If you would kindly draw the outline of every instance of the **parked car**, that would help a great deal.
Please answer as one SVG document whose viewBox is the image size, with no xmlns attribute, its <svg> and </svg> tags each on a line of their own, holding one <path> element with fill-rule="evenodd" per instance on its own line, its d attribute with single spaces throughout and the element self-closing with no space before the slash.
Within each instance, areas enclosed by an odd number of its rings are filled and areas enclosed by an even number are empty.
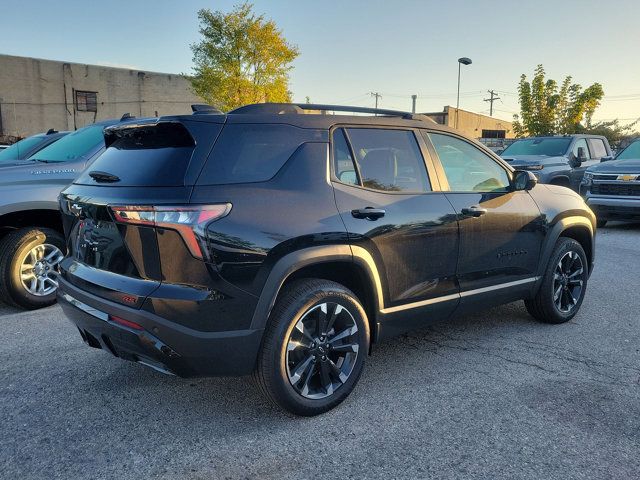
<svg viewBox="0 0 640 480">
<path fill-rule="evenodd" d="M 45 133 L 37 134 L 23 139 L 0 151 L 0 166 L 18 163 L 20 161 L 25 160 L 32 155 L 55 142 L 69 133 L 66 131 L 59 132 L 51 129 Z"/>
<path fill-rule="evenodd" d="M 105 129 L 107 150 L 60 195 L 69 256 L 61 262 L 58 299 L 88 346 L 103 349 L 120 358 L 180 376 L 252 374 L 264 393 L 281 407 L 299 415 L 315 415 L 337 406 L 354 389 L 372 344 L 424 324 L 493 305 L 524 299 L 529 312 L 542 322 L 561 323 L 570 320 L 580 309 L 593 266 L 595 217 L 578 194 L 553 185 L 538 185 L 532 172 L 515 170 L 486 148 L 419 115 L 382 110 L 318 105 L 264 104 L 244 106 L 225 115 L 176 116 Z M 302 114 L 305 110 L 372 113 L 378 116 Z"/>
<path fill-rule="evenodd" d="M 58 197 L 61 190 L 72 182 L 74 178 L 104 150 L 103 128 L 128 121 L 130 117 L 126 116 L 119 120 L 104 121 L 80 129 L 63 137 L 31 155 L 28 160 L 14 164 L 0 165 L 0 300 L 12 305 L 30 309 L 46 306 L 55 302 L 55 292 L 57 285 L 56 270 L 65 248 L 60 214 L 58 208 Z"/>
<path fill-rule="evenodd" d="M 588 168 L 584 175 L 581 186 L 581 192 L 586 199 L 587 203 L 596 214 L 598 227 L 603 227 L 610 220 L 633 221 L 640 221 L 640 140 L 636 140 L 619 153 L 614 161 L 607 161 Z"/>
<path fill-rule="evenodd" d="M 560 185 L 578 191 L 581 180 L 585 170 L 603 159 L 607 160 L 613 158 L 612 151 L 607 139 L 602 136 L 577 134 L 572 135 L 524 138 L 516 141 L 509 146 L 501 153 L 501 157 L 517 169 L 532 171 L 541 183 Z"/>
</svg>

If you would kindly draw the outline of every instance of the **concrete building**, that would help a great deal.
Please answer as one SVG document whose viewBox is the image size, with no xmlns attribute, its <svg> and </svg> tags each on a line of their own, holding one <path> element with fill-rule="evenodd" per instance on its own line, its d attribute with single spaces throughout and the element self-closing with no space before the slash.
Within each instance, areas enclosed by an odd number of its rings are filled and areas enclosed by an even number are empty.
<svg viewBox="0 0 640 480">
<path fill-rule="evenodd" d="M 0 142 L 30 135 L 53 128 L 57 130 L 74 130 L 99 120 L 121 117 L 125 112 L 137 117 L 190 113 L 190 104 L 203 102 L 191 91 L 189 81 L 180 75 L 39 59 L 4 55 L 0 55 Z"/>
<path fill-rule="evenodd" d="M 460 132 L 469 137 L 476 139 L 488 140 L 495 139 L 500 142 L 504 139 L 514 138 L 515 136 L 511 122 L 459 109 L 458 111 L 457 128 Z M 445 106 L 442 112 L 425 113 L 424 115 L 428 116 L 438 123 L 449 127 L 456 128 L 456 107 Z"/>
</svg>

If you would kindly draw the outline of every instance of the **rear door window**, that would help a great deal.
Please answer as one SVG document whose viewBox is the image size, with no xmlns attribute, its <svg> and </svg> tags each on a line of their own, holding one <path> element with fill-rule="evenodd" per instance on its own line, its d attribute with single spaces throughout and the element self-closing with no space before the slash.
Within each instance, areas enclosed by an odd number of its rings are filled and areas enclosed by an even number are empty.
<svg viewBox="0 0 640 480">
<path fill-rule="evenodd" d="M 305 129 L 283 124 L 230 124 L 225 126 L 208 159 L 197 182 L 200 185 L 209 185 L 260 182 L 267 181 L 274 177 L 296 150 L 305 142 L 316 141 L 320 138 L 315 130 Z"/>
<path fill-rule="evenodd" d="M 592 158 L 599 159 L 607 155 L 607 151 L 603 140 L 601 139 L 594 138 L 587 140 L 591 148 Z"/>
<path fill-rule="evenodd" d="M 350 172 L 348 162 L 344 155 L 336 159 L 336 149 L 341 152 L 338 130 L 334 134 L 334 162 L 338 161 L 334 168 L 338 179 L 344 183 L 359 184 L 364 187 L 374 190 L 392 192 L 427 192 L 431 190 L 425 164 L 415 135 L 412 130 L 390 129 L 348 128 L 344 131 L 350 142 L 355 159 L 353 173 Z M 347 159 L 353 157 L 349 150 Z"/>
</svg>

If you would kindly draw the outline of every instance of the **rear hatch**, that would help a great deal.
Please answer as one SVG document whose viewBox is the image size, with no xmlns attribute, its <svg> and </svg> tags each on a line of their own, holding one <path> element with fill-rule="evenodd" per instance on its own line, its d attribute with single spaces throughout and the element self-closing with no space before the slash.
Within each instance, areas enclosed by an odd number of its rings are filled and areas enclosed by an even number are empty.
<svg viewBox="0 0 640 480">
<path fill-rule="evenodd" d="M 205 218 L 210 219 L 223 212 L 226 206 L 208 207 L 189 206 L 189 200 L 193 184 L 221 129 L 224 117 L 208 116 L 207 122 L 195 117 L 168 117 L 156 121 L 122 125 L 105 129 L 106 151 L 69 187 L 61 195 L 60 202 L 68 245 L 68 255 L 61 265 L 61 277 L 70 283 L 90 293 L 126 305 L 140 307 L 146 297 L 152 294 L 163 281 L 158 236 L 167 231 L 176 236 L 182 236 L 185 245 L 194 257 L 201 256 L 196 229 L 199 221 Z"/>
</svg>

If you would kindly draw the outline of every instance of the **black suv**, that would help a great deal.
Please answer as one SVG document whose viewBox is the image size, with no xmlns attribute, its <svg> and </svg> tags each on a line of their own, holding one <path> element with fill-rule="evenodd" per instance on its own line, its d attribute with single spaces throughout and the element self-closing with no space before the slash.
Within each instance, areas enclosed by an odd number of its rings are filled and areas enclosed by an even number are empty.
<svg viewBox="0 0 640 480">
<path fill-rule="evenodd" d="M 580 308 L 594 260 L 595 217 L 579 195 L 559 186 L 538 185 L 531 172 L 514 170 L 488 149 L 418 115 L 392 111 L 320 105 L 264 104 L 243 107 L 229 113 L 168 117 L 105 129 L 106 151 L 60 196 L 69 255 L 61 262 L 58 299 L 88 345 L 178 376 L 253 374 L 263 392 L 280 406 L 296 414 L 315 415 L 336 406 L 354 389 L 373 343 L 425 324 L 489 306 L 524 299 L 529 312 L 540 321 L 559 324 L 572 318 Z M 345 111 L 377 116 L 325 114 Z"/>
</svg>

